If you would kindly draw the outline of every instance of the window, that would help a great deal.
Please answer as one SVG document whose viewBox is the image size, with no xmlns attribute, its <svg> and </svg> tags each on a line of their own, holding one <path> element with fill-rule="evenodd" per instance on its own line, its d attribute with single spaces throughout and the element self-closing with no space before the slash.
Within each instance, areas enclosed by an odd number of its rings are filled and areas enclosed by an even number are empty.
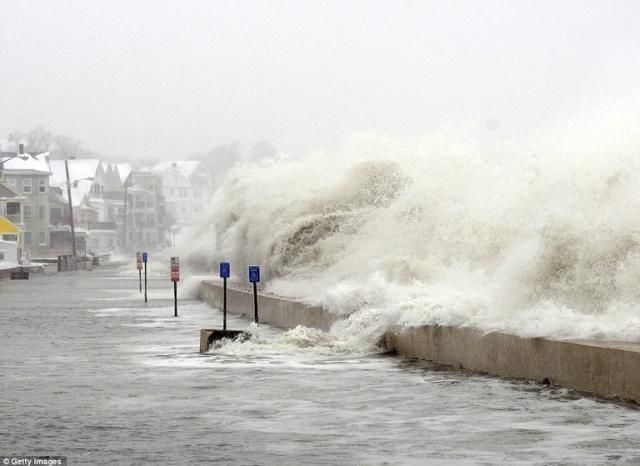
<svg viewBox="0 0 640 466">
<path fill-rule="evenodd" d="M 17 183 L 16 182 L 16 177 L 12 176 L 7 176 L 5 180 L 8 186 L 11 187 L 15 188 Z"/>
<path fill-rule="evenodd" d="M 40 179 L 39 182 L 39 193 L 45 193 L 46 191 L 46 183 L 45 179 Z"/>
<path fill-rule="evenodd" d="M 175 195 L 174 189 L 172 187 L 170 190 L 170 195 L 173 196 Z"/>
<path fill-rule="evenodd" d="M 0 261 L 4 261 L 5 259 L 5 253 L 4 251 L 0 251 Z"/>
<path fill-rule="evenodd" d="M 25 204 L 24 209 L 24 219 L 27 220 L 32 218 L 32 207 L 30 206 L 26 206 Z"/>
<path fill-rule="evenodd" d="M 40 206 L 39 209 L 39 213 L 38 218 L 41 219 L 41 220 L 46 218 L 46 207 L 44 206 Z"/>
<path fill-rule="evenodd" d="M 26 193 L 32 193 L 32 179 L 30 178 L 24 178 L 22 181 L 23 188 L 23 192 Z"/>
<path fill-rule="evenodd" d="M 32 244 L 32 233 L 30 232 L 24 232 L 24 242 L 25 246 L 31 246 Z"/>
<path fill-rule="evenodd" d="M 39 244 L 41 245 L 45 245 L 47 244 L 46 239 L 46 231 L 40 231 L 39 234 Z"/>
</svg>

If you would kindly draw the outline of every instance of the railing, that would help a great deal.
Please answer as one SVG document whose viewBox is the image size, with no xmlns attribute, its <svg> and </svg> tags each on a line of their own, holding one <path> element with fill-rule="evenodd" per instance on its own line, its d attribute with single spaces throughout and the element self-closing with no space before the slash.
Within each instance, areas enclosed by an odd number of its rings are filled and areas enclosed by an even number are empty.
<svg viewBox="0 0 640 466">
<path fill-rule="evenodd" d="M 20 224 L 21 222 L 21 215 L 19 214 L 7 214 L 5 217 L 6 219 L 15 224 Z"/>
</svg>

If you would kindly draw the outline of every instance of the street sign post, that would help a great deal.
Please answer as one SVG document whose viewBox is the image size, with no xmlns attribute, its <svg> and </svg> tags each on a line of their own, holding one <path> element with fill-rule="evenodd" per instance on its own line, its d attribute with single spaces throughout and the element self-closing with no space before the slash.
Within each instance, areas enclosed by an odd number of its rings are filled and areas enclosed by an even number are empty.
<svg viewBox="0 0 640 466">
<path fill-rule="evenodd" d="M 142 290 L 142 253 L 140 252 L 136 252 L 136 266 L 139 273 L 139 291 L 141 294 Z"/>
<path fill-rule="evenodd" d="M 227 330 L 227 280 L 230 276 L 230 262 L 220 262 L 220 277 L 223 278 L 223 330 Z"/>
<path fill-rule="evenodd" d="M 249 281 L 253 284 L 254 304 L 254 321 L 257 325 L 258 321 L 258 304 L 257 287 L 257 283 L 260 282 L 260 270 L 259 266 L 249 266 Z"/>
<path fill-rule="evenodd" d="M 171 280 L 174 286 L 174 317 L 178 317 L 177 302 L 177 283 L 180 279 L 179 274 L 179 257 L 171 257 L 171 263 L 170 267 L 171 273 Z"/>
<path fill-rule="evenodd" d="M 148 302 L 147 295 L 147 268 L 148 256 L 147 252 L 143 252 L 142 254 L 142 258 L 144 265 L 144 298 L 146 304 Z"/>
</svg>

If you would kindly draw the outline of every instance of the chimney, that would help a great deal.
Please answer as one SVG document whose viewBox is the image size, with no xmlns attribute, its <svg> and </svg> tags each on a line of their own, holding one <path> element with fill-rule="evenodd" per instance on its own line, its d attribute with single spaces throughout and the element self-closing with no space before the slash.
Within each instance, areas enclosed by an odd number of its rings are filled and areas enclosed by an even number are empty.
<svg viewBox="0 0 640 466">
<path fill-rule="evenodd" d="M 25 144 L 21 143 L 19 145 L 19 154 L 22 155 L 24 154 L 24 145 Z"/>
</svg>

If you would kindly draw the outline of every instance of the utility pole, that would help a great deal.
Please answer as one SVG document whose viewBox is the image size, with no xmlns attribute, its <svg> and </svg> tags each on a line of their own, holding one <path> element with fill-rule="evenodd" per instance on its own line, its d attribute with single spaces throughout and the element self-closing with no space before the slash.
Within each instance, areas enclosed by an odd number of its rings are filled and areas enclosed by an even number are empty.
<svg viewBox="0 0 640 466">
<path fill-rule="evenodd" d="M 123 239 L 122 243 L 124 252 L 126 251 L 127 239 L 127 200 L 128 196 L 129 178 L 125 181 L 124 190 L 124 207 L 123 230 Z"/>
<path fill-rule="evenodd" d="M 68 197 L 70 218 L 71 235 L 72 245 L 72 254 L 75 260 L 77 255 L 76 250 L 76 244 L 74 224 L 73 216 L 73 212 L 71 192 L 71 185 L 68 165 L 68 161 L 66 158 L 64 162 L 65 164 L 66 180 Z"/>
</svg>

